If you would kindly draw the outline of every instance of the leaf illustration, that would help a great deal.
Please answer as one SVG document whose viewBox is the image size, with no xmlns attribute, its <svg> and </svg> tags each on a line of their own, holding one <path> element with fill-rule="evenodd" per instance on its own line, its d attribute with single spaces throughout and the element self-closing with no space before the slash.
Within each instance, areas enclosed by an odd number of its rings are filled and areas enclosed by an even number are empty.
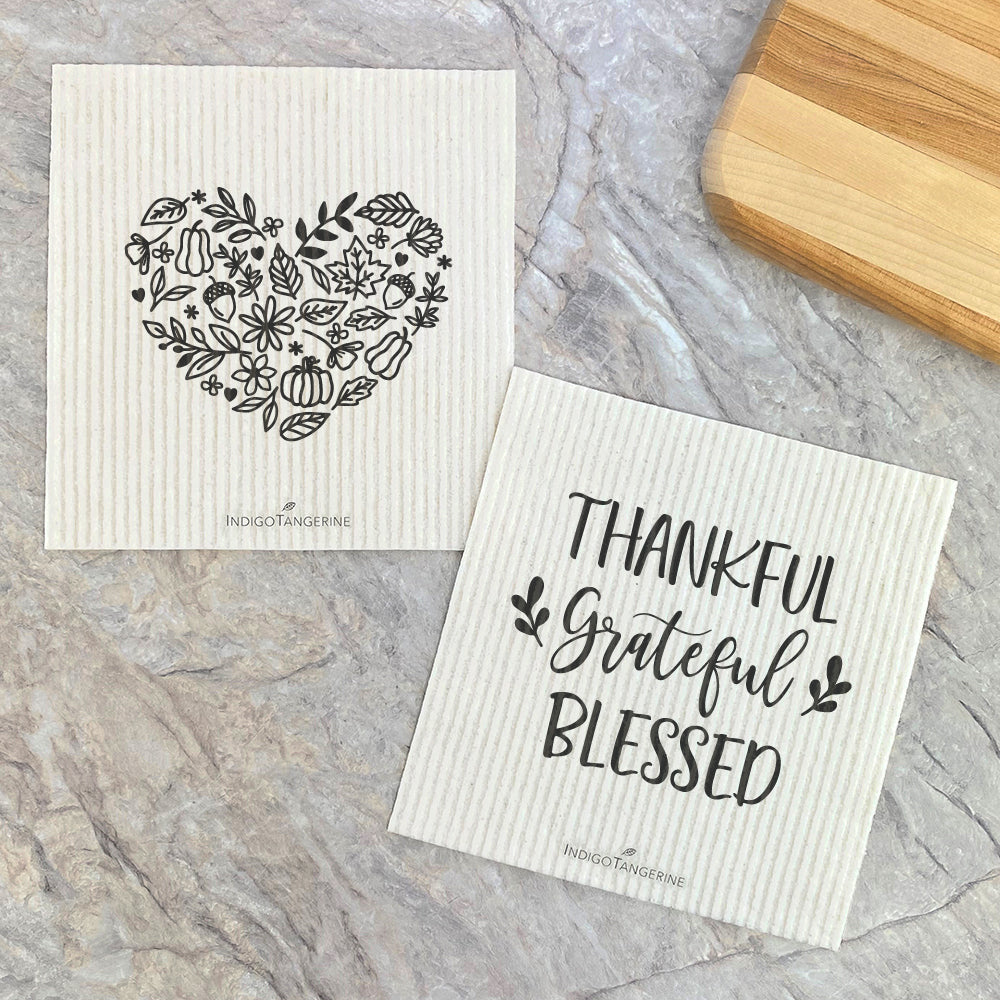
<svg viewBox="0 0 1000 1000">
<path fill-rule="evenodd" d="M 406 316 L 406 321 L 410 323 L 415 329 L 430 329 L 437 325 L 439 319 L 437 307 L 430 307 L 426 308 L 416 307 L 414 313 Z"/>
<path fill-rule="evenodd" d="M 343 325 L 361 332 L 365 332 L 377 329 L 391 318 L 388 314 L 375 306 L 367 305 L 354 310 L 345 321 Z"/>
<path fill-rule="evenodd" d="M 829 659 L 826 672 L 828 684 L 832 686 L 836 683 L 839 678 L 842 668 L 842 657 L 835 655 Z"/>
<path fill-rule="evenodd" d="M 511 598 L 511 603 L 525 618 L 515 618 L 514 626 L 521 633 L 532 636 L 541 648 L 543 644 L 539 632 L 540 627 L 546 623 L 550 616 L 549 609 L 542 607 L 533 613 L 533 609 L 541 597 L 544 591 L 544 582 L 540 576 L 535 576 L 531 580 L 524 596 L 514 594 Z"/>
<path fill-rule="evenodd" d="M 209 324 L 209 328 L 216 340 L 223 349 L 229 352 L 239 353 L 241 350 L 241 343 L 239 335 L 232 330 L 219 324 Z"/>
<path fill-rule="evenodd" d="M 416 209 L 404 191 L 394 194 L 389 193 L 379 195 L 373 198 L 355 212 L 356 216 L 367 219 L 377 225 L 387 226 L 399 228 L 408 224 L 416 213 Z"/>
<path fill-rule="evenodd" d="M 413 223 L 406 237 L 405 241 L 408 246 L 421 256 L 426 257 L 438 252 L 443 244 L 443 237 L 441 229 L 434 221 L 427 217 L 418 216 Z"/>
<path fill-rule="evenodd" d="M 162 339 L 167 336 L 166 329 L 163 324 L 155 321 L 148 320 L 144 320 L 143 325 L 149 335 L 155 339 Z"/>
<path fill-rule="evenodd" d="M 295 414 L 282 421 L 279 430 L 281 438 L 288 441 L 294 441 L 303 439 L 318 431 L 330 416 L 329 412 L 308 412 Z"/>
<path fill-rule="evenodd" d="M 445 289 L 443 284 L 440 283 L 439 278 L 440 272 L 425 272 L 426 285 L 416 299 L 417 302 L 430 304 L 444 302 L 448 300 L 444 293 Z"/>
<path fill-rule="evenodd" d="M 337 293 L 348 294 L 355 299 L 359 296 L 366 298 L 373 296 L 389 270 L 389 266 L 374 258 L 370 250 L 366 249 L 359 237 L 355 236 L 351 244 L 344 252 L 342 260 L 334 264 L 327 264 L 326 268 L 333 278 Z"/>
<path fill-rule="evenodd" d="M 307 262 L 307 265 L 310 269 L 314 280 L 321 288 L 325 292 L 329 294 L 332 288 L 329 275 L 320 267 Z"/>
<path fill-rule="evenodd" d="M 347 305 L 346 300 L 336 300 L 317 298 L 313 298 L 305 301 L 300 308 L 300 320 L 319 326 L 328 325 L 335 321 Z"/>
<path fill-rule="evenodd" d="M 326 223 L 331 221 L 326 200 L 317 211 L 318 225 L 310 232 L 303 218 L 298 219 L 295 229 L 295 234 L 299 241 L 299 246 L 294 255 L 307 260 L 317 260 L 327 255 L 327 251 L 323 248 L 308 244 L 314 239 L 325 242 L 336 241 L 339 237 L 337 233 L 326 227 Z M 357 197 L 356 193 L 345 197 L 338 206 L 333 221 L 346 231 L 353 231 L 353 225 L 341 215 L 342 211 L 346 211 L 345 205 L 349 208 Z M 329 291 L 328 287 L 323 290 Z"/>
<path fill-rule="evenodd" d="M 239 296 L 242 298 L 251 295 L 258 299 L 257 291 L 262 283 L 263 275 L 259 269 L 248 266 L 237 280 L 237 285 L 240 289 Z"/>
<path fill-rule="evenodd" d="M 829 658 L 826 669 L 827 687 L 825 691 L 819 679 L 815 678 L 810 681 L 808 688 L 812 703 L 799 715 L 804 716 L 814 711 L 822 713 L 830 713 L 836 710 L 839 704 L 834 698 L 848 693 L 852 688 L 852 683 L 839 680 L 843 666 L 842 658 L 837 654 Z"/>
<path fill-rule="evenodd" d="M 362 376 L 346 381 L 341 388 L 334 406 L 356 406 L 371 396 L 373 390 L 377 383 L 376 379 Z"/>
<path fill-rule="evenodd" d="M 348 195 L 337 205 L 334 215 L 338 218 L 344 215 L 353 205 L 357 199 L 359 193 L 355 192 Z"/>
<path fill-rule="evenodd" d="M 150 290 L 152 294 L 151 311 L 164 301 L 176 301 L 185 297 L 195 290 L 195 286 L 175 286 L 165 290 L 166 281 L 164 266 L 159 266 L 153 276 L 150 285 Z"/>
<path fill-rule="evenodd" d="M 256 226 L 256 205 L 253 199 L 248 193 L 244 194 L 242 202 L 242 214 L 237 208 L 235 198 L 225 187 L 218 187 L 219 204 L 210 204 L 201 209 L 203 213 L 218 220 L 212 227 L 212 231 L 216 233 L 229 232 L 228 241 L 235 243 L 243 243 L 254 237 L 265 239 L 264 233 Z"/>
<path fill-rule="evenodd" d="M 294 260 L 283 250 L 280 244 L 276 244 L 269 267 L 269 273 L 273 290 L 278 294 L 295 298 L 304 280 Z"/>
<path fill-rule="evenodd" d="M 232 408 L 234 412 L 252 412 L 257 410 L 266 404 L 272 396 L 253 396 L 245 399 Z"/>
<path fill-rule="evenodd" d="M 272 429 L 277 420 L 277 405 L 273 392 L 268 403 L 264 408 L 262 416 L 265 433 Z"/>
<path fill-rule="evenodd" d="M 223 353 L 217 353 L 209 351 L 203 351 L 198 353 L 188 368 L 185 377 L 190 380 L 205 376 L 220 366 L 227 356 Z"/>
<path fill-rule="evenodd" d="M 167 224 L 171 225 L 184 219 L 187 213 L 187 206 L 185 202 L 173 197 L 161 197 L 152 203 L 146 211 L 141 221 L 141 225 L 148 226 L 161 226 Z"/>
<path fill-rule="evenodd" d="M 628 848 L 623 851 L 622 854 L 623 857 L 630 857 L 635 856 L 637 852 L 635 848 Z"/>
<path fill-rule="evenodd" d="M 174 286 L 168 290 L 151 305 L 151 309 L 161 302 L 166 301 L 176 301 L 185 297 L 197 289 L 193 286 Z"/>
</svg>

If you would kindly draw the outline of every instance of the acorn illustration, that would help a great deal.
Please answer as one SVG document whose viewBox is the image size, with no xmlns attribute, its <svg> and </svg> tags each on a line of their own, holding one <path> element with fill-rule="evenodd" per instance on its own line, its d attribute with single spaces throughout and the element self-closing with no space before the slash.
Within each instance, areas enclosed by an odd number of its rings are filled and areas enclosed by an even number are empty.
<svg viewBox="0 0 1000 1000">
<path fill-rule="evenodd" d="M 235 313 L 236 304 L 234 287 L 229 283 L 222 281 L 215 281 L 204 292 L 203 299 L 205 303 L 216 318 L 224 322 L 229 322 Z"/>
<path fill-rule="evenodd" d="M 383 301 L 386 309 L 395 309 L 400 307 L 414 295 L 415 287 L 409 275 L 397 275 L 390 276 L 383 294 Z"/>
</svg>

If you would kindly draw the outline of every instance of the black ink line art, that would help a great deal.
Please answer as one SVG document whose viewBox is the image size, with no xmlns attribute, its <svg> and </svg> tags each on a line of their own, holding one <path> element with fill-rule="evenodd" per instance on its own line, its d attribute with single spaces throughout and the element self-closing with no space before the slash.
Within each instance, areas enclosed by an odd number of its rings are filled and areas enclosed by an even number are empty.
<svg viewBox="0 0 1000 1000">
<path fill-rule="evenodd" d="M 219 202 L 210 204 L 200 209 L 203 213 L 217 220 L 212 226 L 213 233 L 225 233 L 228 240 L 234 243 L 243 243 L 256 236 L 265 240 L 265 234 L 256 224 L 257 210 L 253 198 L 248 194 L 244 194 L 242 202 L 242 210 L 237 207 L 235 199 L 228 189 L 220 186 L 217 190 Z"/>
<path fill-rule="evenodd" d="M 237 247 L 220 244 L 213 253 L 213 257 L 220 262 L 230 280 L 236 279 L 240 298 L 253 296 L 256 301 L 259 297 L 258 292 L 263 279 L 263 271 L 248 263 L 248 252 Z M 263 257 L 263 247 L 254 249 L 259 249 Z"/>
<path fill-rule="evenodd" d="M 337 293 L 350 295 L 352 300 L 359 297 L 367 298 L 375 296 L 379 286 L 384 280 L 391 266 L 373 257 L 372 253 L 356 235 L 349 247 L 345 249 L 341 260 L 336 263 L 324 265 L 334 281 L 334 289 Z"/>
<path fill-rule="evenodd" d="M 121 245 L 129 266 L 137 269 L 144 282 L 129 289 L 131 301 L 148 317 L 140 319 L 145 332 L 160 349 L 175 356 L 177 368 L 210 399 L 223 401 L 235 414 L 259 413 L 264 433 L 277 429 L 279 438 L 293 443 L 314 435 L 338 409 L 357 407 L 372 398 L 379 381 L 390 382 L 400 377 L 421 333 L 437 327 L 446 290 L 440 276 L 452 259 L 441 253 L 436 272 L 415 273 L 414 262 L 437 255 L 444 244 L 440 227 L 403 192 L 377 194 L 358 205 L 358 191 L 341 198 L 331 213 L 328 200 L 321 203 L 311 227 L 299 216 L 291 245 L 280 241 L 286 224 L 278 214 L 262 214 L 252 194 L 217 185 L 215 200 L 204 193 L 208 188 L 195 187 L 186 198 L 167 194 L 152 200 Z M 533 621 L 542 624 L 549 613 L 544 610 Z"/>
<path fill-rule="evenodd" d="M 407 195 L 403 192 L 398 192 L 394 194 L 385 194 L 379 195 L 369 201 L 355 212 L 356 216 L 370 221 L 379 226 L 387 226 L 395 228 L 406 226 L 418 212 Z"/>
<path fill-rule="evenodd" d="M 533 610 L 541 599 L 544 588 L 544 583 L 541 577 L 536 576 L 529 583 L 525 596 L 515 594 L 511 598 L 512 605 L 523 617 L 515 618 L 514 627 L 523 634 L 532 636 L 541 648 L 543 644 L 539 632 L 540 627 L 545 624 L 550 615 L 548 608 L 543 607 Z"/>
<path fill-rule="evenodd" d="M 837 709 L 838 703 L 833 696 L 841 696 L 849 692 L 852 688 L 852 683 L 839 680 L 842 669 L 842 657 L 835 655 L 829 659 L 826 670 L 826 691 L 819 679 L 811 679 L 808 690 L 814 702 L 799 715 L 804 716 L 813 711 L 824 713 L 831 713 Z"/>
<path fill-rule="evenodd" d="M 322 259 L 329 251 L 317 243 L 336 241 L 340 236 L 331 226 L 335 226 L 345 232 L 353 233 L 354 227 L 347 213 L 357 199 L 357 192 L 353 192 L 339 202 L 331 217 L 326 200 L 321 204 L 317 214 L 318 224 L 310 231 L 304 219 L 300 217 L 296 224 L 295 233 L 300 242 L 294 256 L 310 261 Z"/>
</svg>

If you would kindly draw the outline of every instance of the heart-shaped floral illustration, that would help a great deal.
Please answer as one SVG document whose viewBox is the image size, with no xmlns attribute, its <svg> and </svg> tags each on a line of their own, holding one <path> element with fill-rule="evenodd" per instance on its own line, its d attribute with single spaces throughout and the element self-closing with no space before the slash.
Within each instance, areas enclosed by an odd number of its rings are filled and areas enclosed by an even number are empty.
<svg viewBox="0 0 1000 1000">
<path fill-rule="evenodd" d="M 200 189 L 183 198 L 159 197 L 148 208 L 124 249 L 127 258 L 142 278 L 130 296 L 149 316 L 141 324 L 162 350 L 175 353 L 177 368 L 213 397 L 219 397 L 239 413 L 260 412 L 265 432 L 277 427 L 283 441 L 302 440 L 323 426 L 336 408 L 356 406 L 370 398 L 379 382 L 395 379 L 413 348 L 415 334 L 438 325 L 440 304 L 447 301 L 442 275 L 451 266 L 439 224 L 419 211 L 404 192 L 379 194 L 357 207 L 358 193 L 348 194 L 331 213 L 327 201 L 320 205 L 314 226 L 299 217 L 291 241 L 281 242 L 282 218 L 260 215 L 253 197 L 246 192 L 239 202 L 226 187 L 217 187 L 217 202 Z"/>
</svg>

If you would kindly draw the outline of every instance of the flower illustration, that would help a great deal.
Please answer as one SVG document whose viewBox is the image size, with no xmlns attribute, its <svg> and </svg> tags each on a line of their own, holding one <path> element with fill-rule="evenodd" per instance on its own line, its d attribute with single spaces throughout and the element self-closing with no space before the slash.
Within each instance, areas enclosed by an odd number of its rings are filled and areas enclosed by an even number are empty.
<svg viewBox="0 0 1000 1000">
<path fill-rule="evenodd" d="M 288 349 L 292 355 L 298 356 L 303 352 L 303 346 L 300 342 L 296 341 L 288 344 Z"/>
<path fill-rule="evenodd" d="M 269 392 L 271 388 L 271 380 L 276 374 L 276 369 L 268 365 L 268 357 L 262 353 L 253 358 L 248 354 L 242 354 L 240 358 L 240 369 L 232 373 L 233 380 L 244 383 L 245 392 L 249 396 Z"/>
<path fill-rule="evenodd" d="M 209 393 L 213 397 L 217 396 L 223 384 L 213 372 L 207 379 L 201 381 L 201 388 Z"/>
<path fill-rule="evenodd" d="M 198 307 L 192 304 L 188 304 L 184 310 L 186 317 L 190 319 L 195 319 L 198 315 Z"/>
<path fill-rule="evenodd" d="M 272 237 L 277 237 L 279 229 L 283 226 L 283 221 L 279 218 L 275 218 L 268 216 L 264 218 L 261 228 L 264 233 Z"/>
<path fill-rule="evenodd" d="M 175 252 L 170 248 L 164 239 L 156 248 L 152 249 L 152 256 L 158 260 L 165 263 L 169 262 Z"/>
<path fill-rule="evenodd" d="M 191 193 L 190 198 L 197 204 L 203 204 L 206 200 L 207 196 L 205 192 L 199 189 L 197 189 Z"/>
<path fill-rule="evenodd" d="M 452 265 L 452 260 L 448 255 L 443 255 L 439 257 L 437 262 L 439 267 L 443 270 L 449 269 Z"/>
<path fill-rule="evenodd" d="M 443 243 L 443 238 L 440 226 L 429 217 L 417 216 L 405 238 L 393 245 L 397 246 L 401 243 L 406 243 L 413 251 L 426 258 L 440 251 Z"/>
<path fill-rule="evenodd" d="M 281 350 L 281 335 L 287 336 L 293 334 L 293 325 L 289 322 L 295 311 L 292 305 L 279 310 L 274 296 L 270 294 L 262 307 L 258 302 L 251 305 L 249 314 L 240 314 L 240 318 L 249 330 L 242 336 L 245 343 L 255 343 L 258 351 L 263 352 L 270 349 Z"/>
<path fill-rule="evenodd" d="M 144 275 L 148 273 L 150 268 L 151 242 L 138 233 L 132 233 L 129 241 L 125 248 L 126 255 L 131 264 L 139 267 L 140 273 Z"/>
<path fill-rule="evenodd" d="M 350 335 L 350 331 L 346 329 L 336 322 L 330 326 L 329 333 L 329 341 L 335 345 L 340 343 L 348 339 Z"/>
<path fill-rule="evenodd" d="M 382 227 L 378 227 L 374 234 L 368 236 L 367 241 L 378 249 L 380 250 L 385 248 L 389 241 L 389 238 Z"/>
</svg>

